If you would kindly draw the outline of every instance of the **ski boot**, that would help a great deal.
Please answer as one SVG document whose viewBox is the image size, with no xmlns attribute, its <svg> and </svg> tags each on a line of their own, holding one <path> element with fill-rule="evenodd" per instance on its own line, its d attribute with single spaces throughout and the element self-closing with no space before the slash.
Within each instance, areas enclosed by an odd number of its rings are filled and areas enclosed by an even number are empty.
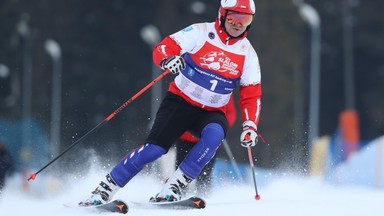
<svg viewBox="0 0 384 216">
<path fill-rule="evenodd" d="M 112 179 L 108 173 L 105 180 L 101 181 L 97 188 L 92 192 L 91 191 L 91 196 L 85 200 L 80 202 L 78 205 L 81 206 L 95 206 L 105 204 L 109 202 L 112 198 L 113 196 L 120 188 Z"/>
<path fill-rule="evenodd" d="M 160 193 L 159 193 L 154 197 L 150 197 L 150 202 L 172 202 L 181 200 L 182 192 L 192 180 L 182 173 L 180 169 L 177 169 L 173 175 L 166 181 Z"/>
</svg>

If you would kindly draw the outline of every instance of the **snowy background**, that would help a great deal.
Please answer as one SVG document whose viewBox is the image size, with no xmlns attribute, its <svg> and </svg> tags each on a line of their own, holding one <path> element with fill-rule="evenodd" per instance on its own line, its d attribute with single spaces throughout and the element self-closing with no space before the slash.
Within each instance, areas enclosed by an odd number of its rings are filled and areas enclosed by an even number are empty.
<svg viewBox="0 0 384 216">
<path fill-rule="evenodd" d="M 226 180 L 218 181 L 210 194 L 204 197 L 207 202 L 207 208 L 200 210 L 181 210 L 143 209 L 131 205 L 128 215 L 145 216 L 151 215 L 162 216 L 171 216 L 226 215 L 230 216 L 238 214 L 245 215 L 281 215 L 288 216 L 307 215 L 311 216 L 338 215 L 358 216 L 365 215 L 383 215 L 384 191 L 371 186 L 345 184 L 325 183 L 324 177 L 303 177 L 285 172 L 257 170 L 258 189 L 261 196 L 260 202 L 254 199 L 255 192 L 252 179 L 248 177 L 244 182 Z M 62 216 L 119 215 L 115 213 L 97 213 L 82 209 L 65 207 L 64 204 L 75 204 L 95 188 L 104 173 L 102 166 L 94 166 L 81 175 L 64 174 L 59 178 L 50 176 L 48 172 L 38 176 L 35 181 L 27 182 L 22 176 L 15 176 L 7 181 L 8 185 L 0 199 L 0 216 L 23 216 L 28 215 L 51 216 Z M 115 198 L 120 198 L 128 201 L 145 202 L 160 190 L 161 184 L 159 178 L 149 175 L 140 174 L 116 194 Z M 370 156 L 364 151 L 364 156 Z"/>
</svg>

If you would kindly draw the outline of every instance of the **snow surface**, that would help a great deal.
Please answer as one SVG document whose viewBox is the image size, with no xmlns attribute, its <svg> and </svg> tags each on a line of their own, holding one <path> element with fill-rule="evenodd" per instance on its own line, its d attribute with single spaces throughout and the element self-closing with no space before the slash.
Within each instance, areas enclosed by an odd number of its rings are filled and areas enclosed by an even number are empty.
<svg viewBox="0 0 384 216">
<path fill-rule="evenodd" d="M 293 216 L 304 215 L 313 216 L 346 215 L 350 216 L 373 215 L 383 215 L 384 209 L 384 191 L 371 188 L 352 186 L 338 186 L 325 184 L 323 180 L 315 178 L 287 176 L 273 179 L 269 183 L 259 186 L 260 202 L 254 199 L 255 192 L 252 180 L 245 183 L 236 183 L 222 184 L 220 188 L 215 188 L 209 196 L 205 197 L 207 208 L 200 210 L 175 210 L 153 209 L 142 209 L 131 206 L 127 215 L 144 216 L 154 215 L 159 216 L 197 216 L 202 215 L 233 216 L 237 214 L 246 215 L 255 215 L 272 216 L 276 215 Z M 0 199 L 0 216 L 24 216 L 28 215 L 45 216 L 87 216 L 96 215 L 107 216 L 120 214 L 114 213 L 96 213 L 82 209 L 65 207 L 64 204 L 75 204 L 96 187 L 103 173 L 92 171 L 82 177 L 70 176 L 58 182 L 53 178 L 48 181 L 43 177 L 37 177 L 35 181 L 25 184 L 24 179 L 8 181 L 8 186 L 3 192 Z M 115 198 L 120 198 L 129 201 L 145 202 L 160 190 L 161 185 L 158 179 L 148 176 L 138 175 L 116 194 Z M 22 192 L 21 187 L 23 183 L 29 192 Z"/>
</svg>

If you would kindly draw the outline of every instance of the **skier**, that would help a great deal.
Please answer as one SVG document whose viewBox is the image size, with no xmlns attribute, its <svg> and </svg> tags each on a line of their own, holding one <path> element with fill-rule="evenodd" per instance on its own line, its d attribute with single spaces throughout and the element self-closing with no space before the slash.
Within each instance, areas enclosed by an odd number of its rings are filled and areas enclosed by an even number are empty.
<svg viewBox="0 0 384 216">
<path fill-rule="evenodd" d="M 188 132 L 186 132 L 175 142 L 176 150 L 176 170 L 193 147 L 199 140 L 199 139 Z M 212 172 L 214 165 L 214 157 L 205 166 L 198 177 L 196 179 L 196 188 L 198 193 L 208 194 L 210 190 L 212 182 Z M 234 123 L 236 119 L 236 109 L 233 97 L 232 96 L 226 107 L 224 111 L 226 117 L 228 122 L 228 128 L 231 128 Z"/>
<path fill-rule="evenodd" d="M 133 150 L 120 161 L 105 177 L 87 199 L 80 202 L 80 206 L 98 205 L 109 202 L 117 191 L 128 183 L 147 164 L 161 157 L 184 132 L 188 131 L 199 138 L 199 140 L 183 161 L 178 168 L 166 182 L 160 192 L 149 199 L 154 202 L 169 202 L 181 200 L 182 191 L 192 180 L 196 179 L 203 168 L 212 158 L 225 137 L 228 126 L 223 109 L 230 99 L 233 91 L 239 84 L 240 104 L 243 131 L 240 136 L 241 145 L 245 147 L 255 146 L 258 140 L 257 127 L 261 106 L 261 77 L 258 56 L 246 36 L 254 17 L 255 7 L 253 0 L 222 0 L 219 10 L 218 17 L 215 22 L 194 24 L 163 39 L 153 50 L 153 57 L 154 63 L 164 70 L 170 70 L 175 76 L 174 81 L 170 83 L 168 91 L 161 103 L 153 125 L 148 136 L 143 145 Z"/>
</svg>

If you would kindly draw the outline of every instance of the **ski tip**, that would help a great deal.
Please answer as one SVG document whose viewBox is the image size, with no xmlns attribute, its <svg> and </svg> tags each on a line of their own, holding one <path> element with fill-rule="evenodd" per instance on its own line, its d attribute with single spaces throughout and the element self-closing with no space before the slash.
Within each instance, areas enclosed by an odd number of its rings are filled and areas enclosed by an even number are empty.
<svg viewBox="0 0 384 216">
<path fill-rule="evenodd" d="M 98 209 L 103 211 L 107 211 L 112 212 L 125 214 L 128 213 L 129 208 L 127 204 L 122 200 L 114 200 L 110 202 L 109 203 L 97 206 L 95 207 Z"/>
<path fill-rule="evenodd" d="M 190 199 L 195 206 L 195 208 L 202 209 L 206 207 L 206 203 L 202 198 L 198 197 L 191 197 Z"/>
<path fill-rule="evenodd" d="M 129 208 L 128 207 L 128 206 L 124 201 L 120 200 L 114 200 L 113 203 L 118 211 L 120 213 L 124 214 L 128 213 Z"/>
</svg>

